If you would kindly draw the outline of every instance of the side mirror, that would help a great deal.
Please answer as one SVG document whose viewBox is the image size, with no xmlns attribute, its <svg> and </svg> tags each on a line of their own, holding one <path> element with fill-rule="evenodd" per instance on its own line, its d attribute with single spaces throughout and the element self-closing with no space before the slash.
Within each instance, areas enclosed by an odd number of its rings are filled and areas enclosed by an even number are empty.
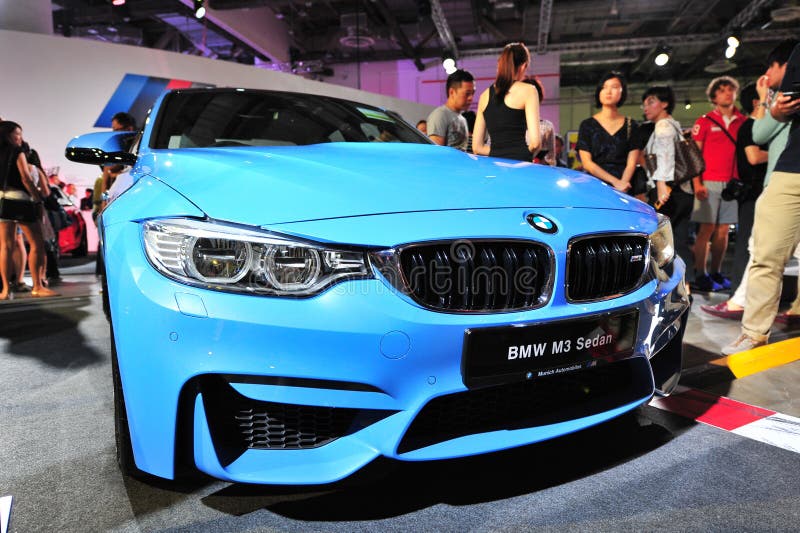
<svg viewBox="0 0 800 533">
<path fill-rule="evenodd" d="M 137 133 L 127 132 L 103 132 L 86 134 L 74 138 L 69 142 L 65 151 L 65 157 L 69 160 L 74 162 L 98 165 L 118 164 L 127 165 L 133 165 L 138 158 L 127 150 Z"/>
</svg>

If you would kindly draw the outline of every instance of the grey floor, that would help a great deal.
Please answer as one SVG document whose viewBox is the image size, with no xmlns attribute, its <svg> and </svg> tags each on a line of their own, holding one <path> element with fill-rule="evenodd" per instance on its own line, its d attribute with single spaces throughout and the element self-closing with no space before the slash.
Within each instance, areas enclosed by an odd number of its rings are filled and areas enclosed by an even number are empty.
<svg viewBox="0 0 800 533">
<path fill-rule="evenodd" d="M 497 454 L 436 463 L 380 462 L 357 477 L 333 486 L 296 488 L 235 485 L 212 481 L 179 487 L 150 485 L 120 476 L 115 463 L 108 328 L 100 308 L 99 287 L 88 263 L 66 268 L 62 298 L 46 301 L 25 298 L 0 305 L 0 496 L 14 496 L 10 531 L 563 531 L 796 531 L 800 529 L 800 455 L 647 407 L 630 416 L 561 439 Z M 702 315 L 698 304 L 720 301 L 724 296 L 697 294 L 686 338 L 686 382 L 692 386 L 800 417 L 800 361 L 737 380 L 707 362 L 718 357 L 718 348 L 738 332 L 735 323 Z M 780 331 L 785 338 L 797 332 Z"/>
</svg>

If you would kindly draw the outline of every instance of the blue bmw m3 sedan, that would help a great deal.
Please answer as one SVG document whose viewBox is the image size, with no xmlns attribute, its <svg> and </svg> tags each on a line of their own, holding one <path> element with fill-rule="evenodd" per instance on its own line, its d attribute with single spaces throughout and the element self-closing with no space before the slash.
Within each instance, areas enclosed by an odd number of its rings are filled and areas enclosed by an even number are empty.
<svg viewBox="0 0 800 533">
<path fill-rule="evenodd" d="M 681 344 L 689 302 L 684 281 L 685 264 L 674 252 L 670 221 L 646 205 L 580 172 L 469 154 L 433 144 L 391 110 L 324 96 L 240 89 L 192 89 L 167 92 L 155 104 L 142 132 L 91 133 L 72 139 L 65 152 L 70 161 L 131 165 L 129 186 L 106 207 L 98 221 L 104 270 L 104 305 L 110 321 L 118 460 L 123 473 L 174 479 L 192 469 L 228 481 L 270 484 L 318 484 L 341 480 L 381 456 L 402 461 L 436 460 L 493 452 L 553 438 L 612 419 L 675 387 L 681 368 Z"/>
</svg>

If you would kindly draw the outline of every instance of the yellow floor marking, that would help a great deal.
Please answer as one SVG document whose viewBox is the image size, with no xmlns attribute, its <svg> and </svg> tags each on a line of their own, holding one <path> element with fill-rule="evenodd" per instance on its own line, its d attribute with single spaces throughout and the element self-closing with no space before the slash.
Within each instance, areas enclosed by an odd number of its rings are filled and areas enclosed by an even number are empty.
<svg viewBox="0 0 800 533">
<path fill-rule="evenodd" d="M 754 349 L 737 353 L 727 357 L 727 365 L 735 376 L 739 378 L 792 362 L 800 359 L 800 338 L 792 338 L 772 344 L 768 344 Z"/>
</svg>

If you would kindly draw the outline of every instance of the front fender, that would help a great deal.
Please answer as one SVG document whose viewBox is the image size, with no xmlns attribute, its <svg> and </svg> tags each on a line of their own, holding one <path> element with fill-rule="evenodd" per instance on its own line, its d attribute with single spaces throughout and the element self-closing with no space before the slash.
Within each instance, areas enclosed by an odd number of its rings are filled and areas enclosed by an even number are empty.
<svg viewBox="0 0 800 533">
<path fill-rule="evenodd" d="M 181 217 L 205 217 L 205 213 L 194 204 L 181 194 L 160 180 L 150 175 L 145 175 L 136 179 L 135 183 L 105 209 L 101 216 L 102 223 L 98 226 L 112 226 L 119 223 L 145 220 L 156 217 L 170 216 Z"/>
<path fill-rule="evenodd" d="M 203 217 L 204 213 L 177 192 L 162 182 L 150 176 L 143 176 L 124 194 L 107 207 L 98 219 L 104 264 L 104 304 L 108 309 L 113 320 L 123 394 L 124 398 L 134 398 L 138 400 L 127 406 L 130 424 L 138 424 L 137 430 L 140 434 L 146 432 L 146 428 L 174 426 L 178 408 L 178 397 L 143 394 L 141 390 L 136 394 L 129 393 L 131 372 L 137 372 L 137 359 L 145 355 L 127 349 L 131 342 L 121 343 L 118 339 L 146 335 L 137 320 L 136 303 L 130 299 L 131 279 L 123 279 L 130 256 L 141 256 L 143 252 L 131 249 L 131 243 L 137 240 L 131 237 L 131 231 L 140 234 L 140 221 L 165 215 Z M 163 445 L 163 453 L 147 455 L 137 439 L 132 442 L 133 452 L 137 467 L 144 471 L 166 478 L 172 478 L 174 474 L 175 433 L 174 429 L 158 436 Z M 143 400 L 147 408 L 140 407 Z"/>
</svg>

